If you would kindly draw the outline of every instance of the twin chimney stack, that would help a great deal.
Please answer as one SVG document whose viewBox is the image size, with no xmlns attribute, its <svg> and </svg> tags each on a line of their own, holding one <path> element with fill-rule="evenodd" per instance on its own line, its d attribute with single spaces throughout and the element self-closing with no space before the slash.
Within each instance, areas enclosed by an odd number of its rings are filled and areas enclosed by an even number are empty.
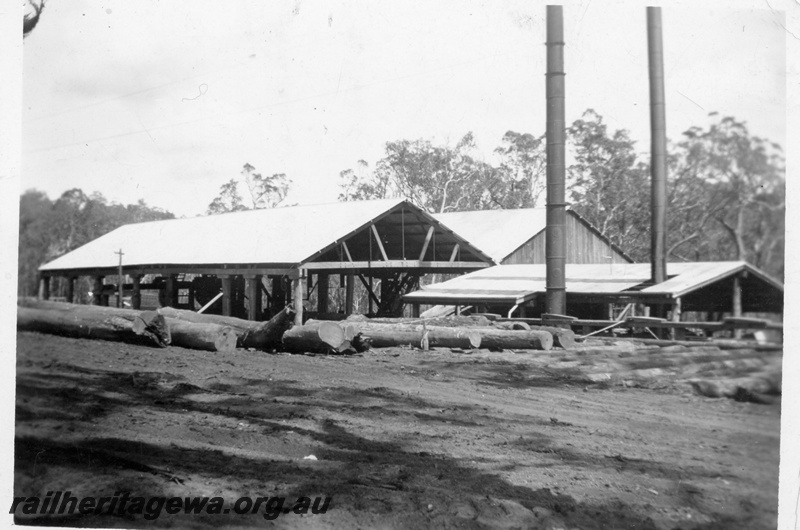
<svg viewBox="0 0 800 530">
<path fill-rule="evenodd" d="M 565 92 L 563 6 L 548 5 L 546 13 L 547 40 L 546 107 L 547 195 L 546 256 L 546 312 L 553 314 L 566 314 L 566 288 L 565 284 L 566 248 L 565 157 Z M 667 169 L 665 100 L 661 7 L 647 7 L 648 64 L 649 70 L 651 138 L 651 281 L 655 284 L 666 281 L 666 185 Z M 663 308 L 658 307 L 655 314 L 662 316 Z"/>
</svg>

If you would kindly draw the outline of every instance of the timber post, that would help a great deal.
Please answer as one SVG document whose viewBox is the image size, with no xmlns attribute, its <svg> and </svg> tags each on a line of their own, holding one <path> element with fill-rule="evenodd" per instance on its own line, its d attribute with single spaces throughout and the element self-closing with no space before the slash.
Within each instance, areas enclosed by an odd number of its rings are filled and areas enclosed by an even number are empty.
<svg viewBox="0 0 800 530">
<path fill-rule="evenodd" d="M 250 275 L 246 277 L 247 283 L 248 311 L 248 320 L 255 321 L 260 320 L 262 311 L 262 302 L 261 289 L 262 275 Z"/>
<path fill-rule="evenodd" d="M 270 307 L 272 315 L 276 314 L 286 306 L 286 301 L 287 295 L 283 287 L 282 276 L 271 276 L 272 289 L 271 298 L 272 302 Z"/>
<path fill-rule="evenodd" d="M 732 294 L 732 317 L 742 317 L 742 304 L 741 291 L 740 278 L 738 275 L 733 277 Z M 742 337 L 742 330 L 736 328 L 733 333 L 734 337 L 738 339 Z"/>
<path fill-rule="evenodd" d="M 320 313 L 328 313 L 329 286 L 329 275 L 325 273 L 318 274 L 317 287 L 318 311 Z"/>
<path fill-rule="evenodd" d="M 418 303 L 413 303 L 412 306 L 412 317 L 415 318 L 419 318 L 420 316 L 420 304 Z"/>
<path fill-rule="evenodd" d="M 295 310 L 294 324 L 300 327 L 303 323 L 303 302 L 304 294 L 303 277 L 307 272 L 303 269 L 299 269 L 299 273 L 298 277 L 292 280 L 292 289 L 294 310 Z"/>
<path fill-rule="evenodd" d="M 141 309 L 141 280 L 142 276 L 135 273 L 132 277 L 132 290 L 131 301 L 132 309 L 137 310 Z"/>
<path fill-rule="evenodd" d="M 671 321 L 677 323 L 681 321 L 682 307 L 682 302 L 680 297 L 677 297 L 672 307 L 672 316 Z M 684 340 L 685 336 L 684 330 L 680 328 L 673 328 L 670 330 L 671 340 Z"/>
<path fill-rule="evenodd" d="M 346 281 L 345 311 L 345 315 L 349 315 L 353 314 L 354 306 L 354 288 L 355 276 L 354 272 L 351 270 L 347 272 Z"/>
<path fill-rule="evenodd" d="M 68 303 L 74 303 L 74 294 L 76 279 L 76 277 L 72 276 L 66 276 L 67 283 L 67 287 L 66 300 Z"/>
<path fill-rule="evenodd" d="M 177 279 L 175 274 L 169 274 L 166 279 L 165 294 L 165 298 L 166 304 L 173 308 L 177 306 L 178 300 L 178 296 Z"/>
<path fill-rule="evenodd" d="M 92 305 L 102 306 L 103 276 L 95 276 L 94 278 L 92 296 Z"/>
<path fill-rule="evenodd" d="M 39 283 L 39 299 L 44 300 L 48 300 L 50 297 L 50 277 L 47 275 L 41 275 Z"/>
<path fill-rule="evenodd" d="M 222 275 L 220 276 L 222 287 L 222 316 L 231 316 L 232 312 L 232 295 L 233 293 L 232 276 L 228 275 Z"/>
</svg>

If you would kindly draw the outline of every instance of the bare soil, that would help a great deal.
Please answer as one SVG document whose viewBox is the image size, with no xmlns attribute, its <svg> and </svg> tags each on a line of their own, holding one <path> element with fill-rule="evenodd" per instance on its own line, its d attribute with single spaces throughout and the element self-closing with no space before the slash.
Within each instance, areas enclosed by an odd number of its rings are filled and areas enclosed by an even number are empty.
<svg viewBox="0 0 800 530">
<path fill-rule="evenodd" d="M 220 496 L 230 503 L 242 496 L 333 497 L 326 514 L 286 514 L 268 521 L 260 514 L 165 514 L 150 522 L 139 515 L 17 516 L 17 524 L 137 528 L 144 527 L 417 528 L 744 529 L 775 528 L 777 520 L 780 397 L 768 405 L 696 396 L 688 385 L 662 384 L 643 389 L 624 384 L 593 383 L 549 370 L 534 362 L 537 353 L 423 351 L 401 348 L 375 350 L 355 356 L 269 354 L 242 350 L 223 355 L 171 347 L 162 349 L 19 332 L 17 358 L 15 496 L 45 496 L 47 491 L 68 490 L 75 496 L 112 496 L 117 490 L 143 496 Z"/>
</svg>

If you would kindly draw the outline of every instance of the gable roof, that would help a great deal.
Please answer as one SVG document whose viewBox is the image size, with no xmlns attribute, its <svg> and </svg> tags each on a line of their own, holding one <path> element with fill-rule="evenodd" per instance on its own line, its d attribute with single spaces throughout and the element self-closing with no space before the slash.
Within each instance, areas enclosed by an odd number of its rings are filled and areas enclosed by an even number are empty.
<svg viewBox="0 0 800 530">
<path fill-rule="evenodd" d="M 356 232 L 399 210 L 408 211 L 432 224 L 439 225 L 430 215 L 403 199 L 381 200 L 346 202 L 255 210 L 200 217 L 139 223 L 122 226 L 40 267 L 40 271 L 49 271 L 116 267 L 119 259 L 117 251 L 122 248 L 124 266 L 233 264 L 237 265 L 258 264 L 296 265 L 309 261 Z M 469 245 L 468 250 L 479 260 L 489 262 L 489 257 Z M 448 236 L 458 241 L 463 241 L 456 233 Z"/>
<path fill-rule="evenodd" d="M 546 229 L 546 208 L 526 208 L 524 209 L 508 209 L 453 212 L 434 214 L 434 217 L 462 236 L 468 241 L 485 252 L 498 264 L 534 237 Z M 604 235 L 576 212 L 568 207 L 567 214 L 571 215 L 616 251 L 630 261 L 633 261 Z"/>
</svg>

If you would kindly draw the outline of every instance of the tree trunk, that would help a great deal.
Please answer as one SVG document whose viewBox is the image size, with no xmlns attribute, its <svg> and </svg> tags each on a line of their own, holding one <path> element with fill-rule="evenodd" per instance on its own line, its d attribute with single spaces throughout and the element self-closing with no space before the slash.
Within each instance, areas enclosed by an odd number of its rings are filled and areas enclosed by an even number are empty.
<svg viewBox="0 0 800 530">
<path fill-rule="evenodd" d="M 549 331 L 537 330 L 504 330 L 489 328 L 474 328 L 474 331 L 479 332 L 482 338 L 481 347 L 493 350 L 516 349 L 551 350 L 554 342 L 553 335 Z"/>
<path fill-rule="evenodd" d="M 576 343 L 574 331 L 568 329 L 546 326 L 537 326 L 528 324 L 525 322 L 517 322 L 509 321 L 507 322 L 495 322 L 495 327 L 508 330 L 524 330 L 547 331 L 553 335 L 554 345 L 567 350 L 575 348 Z"/>
<path fill-rule="evenodd" d="M 550 332 L 541 330 L 505 330 L 488 327 L 465 326 L 459 327 L 429 326 L 410 322 L 392 323 L 376 322 L 369 320 L 352 319 L 339 323 L 353 326 L 358 333 L 374 347 L 390 347 L 410 344 L 425 349 L 436 346 L 468 349 L 481 347 L 491 349 L 525 349 L 550 350 L 553 345 L 553 336 Z M 427 342 L 423 344 L 423 337 L 427 338 Z"/>
<path fill-rule="evenodd" d="M 25 307 L 18 307 L 18 329 L 46 332 L 83 338 L 112 340 L 140 344 L 153 344 L 163 347 L 170 344 L 195 349 L 210 351 L 231 351 L 236 348 L 237 335 L 232 327 L 211 323 L 194 323 L 178 319 L 168 318 L 157 312 L 84 305 L 40 301 L 20 298 L 19 303 Z"/>
<path fill-rule="evenodd" d="M 144 311 L 134 317 L 132 325 L 135 333 L 140 335 L 151 334 L 156 341 L 165 346 L 171 344 L 171 338 L 170 329 L 166 322 L 165 318 L 154 311 Z"/>
<path fill-rule="evenodd" d="M 390 324 L 359 322 L 352 324 L 365 341 L 378 348 L 404 345 L 408 344 L 426 350 L 432 347 L 438 347 L 472 349 L 481 347 L 482 342 L 480 334 L 470 327 L 451 327 L 404 324 Z"/>
<path fill-rule="evenodd" d="M 292 326 L 294 310 L 288 306 L 266 322 L 255 322 L 231 317 L 215 315 L 208 315 L 186 310 L 181 310 L 168 307 L 161 308 L 157 311 L 168 318 L 197 323 L 215 324 L 230 327 L 237 335 L 237 346 L 244 348 L 253 348 L 265 351 L 280 348 L 282 334 Z"/>
<path fill-rule="evenodd" d="M 170 332 L 173 346 L 178 346 L 186 348 L 208 351 L 229 353 L 236 349 L 237 341 L 237 335 L 233 327 L 210 323 L 194 323 L 178 319 L 168 318 L 167 322 Z"/>
<path fill-rule="evenodd" d="M 124 310 L 94 306 L 73 306 L 73 308 L 45 308 L 17 307 L 17 327 L 21 330 L 42 332 L 79 338 L 98 339 L 163 347 L 170 343 L 164 337 L 164 319 L 160 316 L 134 323 L 138 316 L 129 314 Z M 59 304 L 66 306 L 70 304 Z"/>
<path fill-rule="evenodd" d="M 285 351 L 300 353 L 305 352 L 318 353 L 341 352 L 350 348 L 350 343 L 342 326 L 334 322 L 310 320 L 301 326 L 295 326 L 285 332 L 282 339 Z"/>
</svg>

